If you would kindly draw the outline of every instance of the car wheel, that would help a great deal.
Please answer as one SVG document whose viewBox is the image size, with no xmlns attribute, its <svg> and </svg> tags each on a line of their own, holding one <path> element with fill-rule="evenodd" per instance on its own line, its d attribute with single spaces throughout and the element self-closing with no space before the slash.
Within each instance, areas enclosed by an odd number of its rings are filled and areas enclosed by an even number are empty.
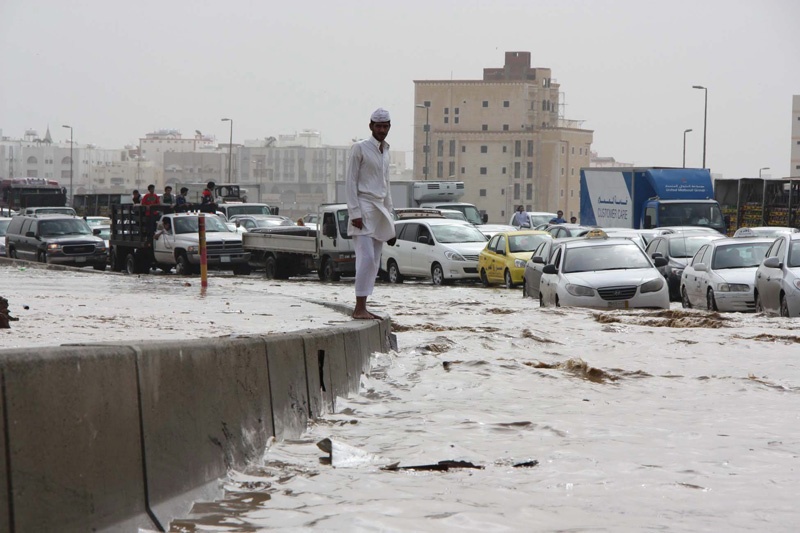
<svg viewBox="0 0 800 533">
<path fill-rule="evenodd" d="M 788 303 L 785 295 L 781 295 L 780 304 L 780 315 L 783 317 L 790 317 L 789 309 L 788 307 Z"/>
<path fill-rule="evenodd" d="M 104 264 L 95 263 L 93 266 L 94 270 L 101 271 L 105 271 L 106 267 L 106 265 Z"/>
<path fill-rule="evenodd" d="M 126 272 L 130 275 L 136 274 L 137 272 L 136 258 L 133 252 L 126 255 L 125 268 Z"/>
<path fill-rule="evenodd" d="M 443 270 L 440 264 L 434 263 L 431 270 L 432 282 L 435 285 L 440 286 L 445 284 L 445 280 Z"/>
<path fill-rule="evenodd" d="M 557 295 L 556 294 L 555 301 L 555 307 L 561 307 L 559 299 Z"/>
<path fill-rule="evenodd" d="M 681 299 L 682 307 L 685 309 L 690 309 L 691 307 L 691 303 L 688 297 L 685 287 L 681 287 Z"/>
<path fill-rule="evenodd" d="M 756 291 L 755 296 L 755 312 L 758 313 L 763 313 L 765 312 L 762 301 L 760 295 Z"/>
<path fill-rule="evenodd" d="M 47 263 L 47 261 L 46 252 L 39 252 L 37 257 L 37 261 L 41 263 Z"/>
<path fill-rule="evenodd" d="M 522 287 L 522 294 L 523 298 L 527 297 L 528 296 L 527 291 L 527 283 L 525 278 L 523 278 Z"/>
<path fill-rule="evenodd" d="M 542 295 L 540 291 L 539 298 L 539 307 L 542 308 L 546 307 L 546 306 Z"/>
<path fill-rule="evenodd" d="M 709 289 L 707 293 L 707 310 L 710 311 L 718 311 L 718 309 L 715 298 L 713 289 Z"/>
<path fill-rule="evenodd" d="M 480 279 L 484 287 L 489 287 L 490 285 L 485 269 L 481 269 L 480 275 Z"/>
<path fill-rule="evenodd" d="M 332 260 L 328 258 L 326 258 L 323 263 L 322 270 L 323 281 L 339 281 L 341 277 L 340 273 L 336 272 L 334 268 L 334 264 Z"/>
<path fill-rule="evenodd" d="M 514 285 L 512 277 L 510 271 L 506 268 L 504 275 L 505 288 L 509 289 L 513 289 Z"/>
<path fill-rule="evenodd" d="M 181 275 L 191 275 L 194 270 L 193 266 L 190 262 L 186 253 L 181 251 L 177 258 L 176 265 L 176 274 Z"/>
<path fill-rule="evenodd" d="M 18 259 L 18 257 L 16 249 L 12 248 L 10 248 L 9 252 L 9 256 L 14 259 Z"/>
<path fill-rule="evenodd" d="M 275 256 L 268 256 L 265 261 L 265 278 L 271 280 L 276 278 L 277 270 L 277 262 Z"/>
<path fill-rule="evenodd" d="M 232 271 L 235 276 L 248 276 L 251 272 L 250 264 L 245 263 L 241 263 L 243 264 L 238 264 L 233 266 Z"/>
<path fill-rule="evenodd" d="M 403 282 L 403 277 L 400 272 L 398 266 L 394 260 L 389 260 L 387 267 L 388 279 L 390 283 L 398 284 Z"/>
</svg>

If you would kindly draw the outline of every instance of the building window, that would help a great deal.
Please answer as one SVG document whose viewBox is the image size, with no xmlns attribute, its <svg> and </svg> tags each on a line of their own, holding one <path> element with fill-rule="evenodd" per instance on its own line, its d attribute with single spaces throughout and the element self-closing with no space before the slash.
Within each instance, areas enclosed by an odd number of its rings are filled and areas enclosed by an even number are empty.
<svg viewBox="0 0 800 533">
<path fill-rule="evenodd" d="M 465 167 L 461 167 L 460 172 L 461 170 L 461 174 L 465 174 Z"/>
<path fill-rule="evenodd" d="M 507 146 L 505 145 L 503 145 L 502 150 L 503 153 L 507 153 Z"/>
<path fill-rule="evenodd" d="M 500 197 L 505 196 L 505 189 L 501 189 L 500 192 Z"/>
<path fill-rule="evenodd" d="M 437 163 L 437 178 L 442 178 L 443 176 L 443 163 L 444 162 L 440 161 L 438 162 Z"/>
<path fill-rule="evenodd" d="M 516 142 L 515 140 L 515 149 L 514 156 L 516 157 L 520 157 L 521 155 L 521 141 L 517 140 Z"/>
<path fill-rule="evenodd" d="M 487 168 L 485 167 L 480 167 L 480 175 L 486 175 L 487 173 Z"/>
<path fill-rule="evenodd" d="M 455 117 L 454 118 L 454 123 L 457 124 L 459 123 L 459 117 L 457 116 Z"/>
<path fill-rule="evenodd" d="M 574 155 L 574 147 L 572 147 L 571 150 L 571 155 Z"/>
<path fill-rule="evenodd" d="M 527 153 L 528 157 L 533 157 L 533 151 L 534 145 L 532 140 L 528 140 L 527 143 Z"/>
<path fill-rule="evenodd" d="M 451 177 L 455 175 L 455 163 L 454 161 L 450 161 L 449 164 L 448 173 L 448 177 Z"/>
<path fill-rule="evenodd" d="M 502 167 L 502 174 L 504 174 L 504 176 L 507 172 L 507 167 Z"/>
<path fill-rule="evenodd" d="M 509 130 L 509 126 L 508 124 L 504 124 L 502 127 L 503 131 L 507 131 Z"/>
<path fill-rule="evenodd" d="M 487 101 L 483 101 L 482 103 L 482 107 L 487 108 L 488 108 L 489 104 L 489 102 Z"/>
<path fill-rule="evenodd" d="M 456 141 L 454 140 L 450 140 L 449 143 L 449 156 L 453 158 L 456 154 Z"/>
<path fill-rule="evenodd" d="M 571 175 L 575 176 L 574 175 L 574 169 L 575 171 L 574 167 L 572 168 L 571 169 Z"/>
<path fill-rule="evenodd" d="M 564 154 L 565 152 L 565 148 L 563 145 L 561 148 L 561 153 Z"/>
<path fill-rule="evenodd" d="M 447 124 L 449 123 L 449 117 L 445 116 L 444 119 L 444 123 Z"/>
<path fill-rule="evenodd" d="M 486 189 L 480 189 L 479 192 L 479 196 L 482 197 L 486 197 L 487 194 Z"/>
<path fill-rule="evenodd" d="M 570 197 L 574 197 L 574 189 L 571 189 L 570 192 Z"/>
<path fill-rule="evenodd" d="M 520 198 L 520 184 L 516 183 L 518 184 L 514 184 L 514 200 L 519 200 Z"/>
<path fill-rule="evenodd" d="M 560 173 L 563 176 L 565 172 L 563 171 L 565 170 L 562 166 Z"/>
<path fill-rule="evenodd" d="M 442 140 L 438 140 L 437 143 L 437 156 L 439 157 L 443 157 L 444 147 L 444 141 Z"/>
<path fill-rule="evenodd" d="M 564 195 L 564 191 L 562 188 L 560 191 L 560 196 L 563 197 Z"/>
<path fill-rule="evenodd" d="M 503 107 L 508 108 L 510 104 L 510 102 L 506 100 L 506 101 L 503 102 Z"/>
<path fill-rule="evenodd" d="M 527 162 L 527 179 L 532 179 L 533 177 L 533 163 L 531 162 Z"/>
<path fill-rule="evenodd" d="M 514 178 L 518 180 L 521 176 L 521 171 L 520 173 L 521 166 L 519 162 L 515 162 L 514 165 Z"/>
<path fill-rule="evenodd" d="M 488 125 L 484 124 L 483 124 L 481 128 L 483 132 L 488 130 Z"/>
<path fill-rule="evenodd" d="M 424 101 L 423 105 L 425 106 L 423 107 L 430 107 L 431 105 L 431 101 Z"/>
<path fill-rule="evenodd" d="M 462 145 L 461 148 L 461 152 L 464 153 L 466 152 L 466 145 Z"/>
<path fill-rule="evenodd" d="M 480 152 L 486 154 L 484 153 L 488 153 L 488 146 L 484 145 L 481 145 Z"/>
<path fill-rule="evenodd" d="M 532 184 L 527 184 L 526 187 L 526 200 L 532 200 L 533 188 Z"/>
<path fill-rule="evenodd" d="M 449 108 L 445 107 L 444 109 L 444 113 L 445 115 L 449 114 Z"/>
<path fill-rule="evenodd" d="M 457 115 L 459 114 L 459 108 L 457 107 L 455 108 L 454 109 L 454 114 Z"/>
</svg>

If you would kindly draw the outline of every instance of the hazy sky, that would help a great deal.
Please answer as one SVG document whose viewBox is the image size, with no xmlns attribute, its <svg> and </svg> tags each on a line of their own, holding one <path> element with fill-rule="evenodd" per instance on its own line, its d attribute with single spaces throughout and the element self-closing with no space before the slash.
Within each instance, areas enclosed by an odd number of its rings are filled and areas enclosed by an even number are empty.
<svg viewBox="0 0 800 533">
<path fill-rule="evenodd" d="M 48 123 L 56 141 L 68 138 L 61 124 L 73 125 L 77 142 L 119 148 L 158 128 L 176 128 L 189 137 L 196 128 L 226 143 L 230 126 L 219 119 L 234 118 L 234 143 L 312 128 L 322 132 L 324 143 L 345 145 L 354 137 L 366 137 L 369 114 L 379 105 L 392 111 L 393 128 L 388 139 L 396 150 L 412 150 L 414 79 L 481 79 L 483 67 L 502 67 L 505 51 L 531 51 L 533 67 L 549 67 L 565 95 L 565 118 L 585 120 L 584 127 L 595 131 L 593 147 L 599 154 L 640 165 L 681 166 L 684 128 L 694 129 L 687 137 L 687 166 L 702 165 L 703 93 L 691 85 L 708 86 L 707 167 L 728 177 L 754 176 L 762 166 L 775 177 L 789 175 L 792 94 L 800 94 L 800 2 L 796 0 L 588 1 L 498 0 L 494 1 L 408 0 L 382 3 L 340 0 L 270 1 L 139 0 L 130 3 L 111 0 L 0 0 L 0 126 L 5 136 L 20 137 L 28 127 L 43 133 Z"/>
</svg>

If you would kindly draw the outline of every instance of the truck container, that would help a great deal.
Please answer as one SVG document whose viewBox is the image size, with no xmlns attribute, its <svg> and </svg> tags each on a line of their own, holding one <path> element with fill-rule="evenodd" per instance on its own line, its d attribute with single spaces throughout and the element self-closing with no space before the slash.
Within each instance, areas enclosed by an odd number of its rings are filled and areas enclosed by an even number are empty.
<svg viewBox="0 0 800 533">
<path fill-rule="evenodd" d="M 475 205 L 458 201 L 465 193 L 464 183 L 460 181 L 406 181 L 391 181 L 390 185 L 393 207 L 398 208 L 409 208 L 420 207 L 442 209 L 454 209 L 462 212 L 470 223 L 477 225 L 487 221 Z M 336 187 L 336 201 L 346 203 L 346 182 L 337 180 Z"/>
<path fill-rule="evenodd" d="M 348 235 L 349 219 L 346 204 L 322 204 L 318 210 L 319 229 L 313 226 L 279 226 L 251 231 L 242 234 L 244 250 L 251 254 L 251 265 L 265 268 L 267 279 L 286 279 L 316 271 L 320 280 L 327 281 L 337 281 L 343 276 L 353 276 L 355 272 L 355 254 L 352 238 Z"/>
<path fill-rule="evenodd" d="M 581 168 L 580 218 L 581 224 L 605 227 L 619 227 L 637 229 L 647 229 L 666 226 L 697 226 L 710 227 L 722 233 L 726 230 L 719 203 L 714 199 L 713 186 L 710 173 L 707 169 L 667 168 L 648 167 L 634 168 Z"/>
</svg>

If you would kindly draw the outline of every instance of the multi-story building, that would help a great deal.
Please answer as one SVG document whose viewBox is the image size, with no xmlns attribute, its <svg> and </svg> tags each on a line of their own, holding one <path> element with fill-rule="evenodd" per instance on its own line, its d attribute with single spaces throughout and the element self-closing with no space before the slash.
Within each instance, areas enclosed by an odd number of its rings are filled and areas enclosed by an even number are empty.
<svg viewBox="0 0 800 533">
<path fill-rule="evenodd" d="M 793 95 L 792 115 L 791 144 L 790 177 L 800 177 L 800 95 Z"/>
<path fill-rule="evenodd" d="M 141 155 L 144 159 L 152 161 L 161 168 L 165 168 L 164 159 L 164 154 L 178 152 L 195 152 L 202 149 L 211 149 L 215 148 L 215 140 L 212 136 L 204 135 L 196 130 L 194 138 L 183 138 L 179 130 L 172 129 L 164 129 L 146 134 L 145 137 L 139 139 L 139 147 Z"/>
<path fill-rule="evenodd" d="M 617 161 L 614 157 L 608 156 L 600 156 L 594 151 L 591 152 L 590 165 L 588 166 L 597 168 L 602 167 L 608 168 L 617 167 L 632 167 L 635 166 L 631 163 L 625 163 Z"/>
<path fill-rule="evenodd" d="M 518 204 L 532 211 L 555 211 L 561 208 L 567 216 L 578 215 L 580 168 L 589 166 L 593 131 L 582 129 L 580 121 L 565 120 L 559 113 L 560 85 L 553 79 L 549 68 L 531 68 L 531 52 L 506 52 L 504 68 L 484 68 L 483 80 L 415 80 L 414 166 L 416 179 L 452 179 L 465 182 L 464 201 L 474 203 L 494 222 L 507 221 Z"/>
<path fill-rule="evenodd" d="M 75 194 L 102 192 L 126 193 L 136 188 L 144 189 L 148 183 L 161 184 L 161 170 L 151 162 L 138 160 L 135 152 L 127 149 L 105 149 L 89 144 L 74 143 L 71 148 L 68 140 L 60 143 L 53 142 L 49 127 L 44 137 L 40 138 L 35 130 L 27 130 L 23 138 L 0 137 L 0 180 L 9 177 L 35 177 L 58 181 L 60 185 L 66 188 L 71 197 L 70 182 Z"/>
</svg>

